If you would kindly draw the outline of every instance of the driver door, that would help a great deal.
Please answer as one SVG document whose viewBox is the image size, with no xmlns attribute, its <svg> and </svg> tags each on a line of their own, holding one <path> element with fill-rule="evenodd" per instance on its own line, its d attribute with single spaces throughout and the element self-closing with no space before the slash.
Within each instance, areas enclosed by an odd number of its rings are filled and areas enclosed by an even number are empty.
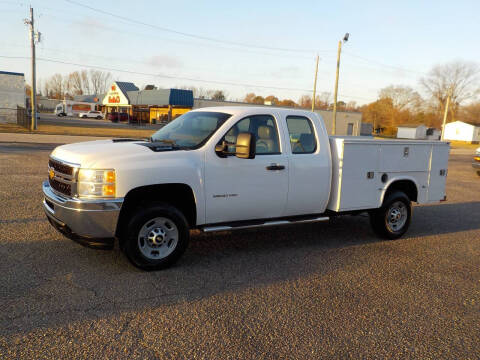
<svg viewBox="0 0 480 360">
<path fill-rule="evenodd" d="M 222 139 L 232 144 L 228 147 L 230 152 L 234 152 L 236 139 L 240 132 L 252 132 L 256 138 L 257 153 L 254 159 L 242 159 L 232 155 L 225 157 L 221 157 L 213 150 L 208 152 L 206 156 L 205 178 L 206 212 L 206 219 L 208 224 L 257 219 L 262 219 L 280 217 L 284 214 L 287 200 L 288 184 L 288 163 L 282 148 L 276 120 L 273 116 L 269 115 L 252 115 L 238 121 L 225 135 Z"/>
</svg>

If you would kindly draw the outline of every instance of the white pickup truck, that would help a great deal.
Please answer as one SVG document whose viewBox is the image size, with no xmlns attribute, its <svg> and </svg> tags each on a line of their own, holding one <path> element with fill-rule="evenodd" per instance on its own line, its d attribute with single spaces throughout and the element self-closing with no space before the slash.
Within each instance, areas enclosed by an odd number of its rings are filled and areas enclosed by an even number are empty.
<svg viewBox="0 0 480 360">
<path fill-rule="evenodd" d="M 373 231 L 382 238 L 395 239 L 403 235 L 409 227 L 412 212 L 411 202 L 430 203 L 444 200 L 449 150 L 449 143 L 434 141 L 377 140 L 371 138 L 328 136 L 323 120 L 314 113 L 293 109 L 262 107 L 215 107 L 188 112 L 157 131 L 150 139 L 112 139 L 57 146 L 49 158 L 49 179 L 43 183 L 44 209 L 51 224 L 66 236 L 79 242 L 96 248 L 111 248 L 118 238 L 120 247 L 135 266 L 147 270 L 161 269 L 170 266 L 183 254 L 189 241 L 189 230 L 194 228 L 209 232 L 327 220 L 333 216 L 369 212 Z"/>
</svg>

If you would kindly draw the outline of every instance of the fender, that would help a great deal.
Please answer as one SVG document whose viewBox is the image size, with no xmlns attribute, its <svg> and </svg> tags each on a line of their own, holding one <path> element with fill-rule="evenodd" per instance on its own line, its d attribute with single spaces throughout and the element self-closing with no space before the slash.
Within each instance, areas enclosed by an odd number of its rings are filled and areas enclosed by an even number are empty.
<svg viewBox="0 0 480 360">
<path fill-rule="evenodd" d="M 417 201 L 418 199 L 419 189 L 419 185 L 416 179 L 413 177 L 409 175 L 400 175 L 399 177 L 395 177 L 390 179 L 386 182 L 384 187 L 382 190 L 378 207 L 381 207 L 383 203 L 385 195 L 388 190 L 391 186 L 393 184 L 400 181 L 408 181 L 412 182 L 415 186 L 417 193 Z"/>
</svg>

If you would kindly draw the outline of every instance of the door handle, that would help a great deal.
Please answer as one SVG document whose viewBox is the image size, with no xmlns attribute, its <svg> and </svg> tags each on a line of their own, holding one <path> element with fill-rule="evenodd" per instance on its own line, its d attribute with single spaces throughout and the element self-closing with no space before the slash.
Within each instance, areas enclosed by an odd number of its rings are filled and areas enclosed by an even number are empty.
<svg viewBox="0 0 480 360">
<path fill-rule="evenodd" d="M 267 170 L 284 170 L 285 168 L 285 166 L 283 165 L 276 164 L 272 164 L 266 167 Z"/>
</svg>

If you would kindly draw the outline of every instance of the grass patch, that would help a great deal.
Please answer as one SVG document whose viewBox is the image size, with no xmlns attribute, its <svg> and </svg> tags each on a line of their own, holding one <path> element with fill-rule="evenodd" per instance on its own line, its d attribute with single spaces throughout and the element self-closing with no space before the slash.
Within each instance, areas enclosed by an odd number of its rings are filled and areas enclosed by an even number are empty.
<svg viewBox="0 0 480 360">
<path fill-rule="evenodd" d="M 449 140 L 452 149 L 453 148 L 457 148 L 474 149 L 480 147 L 480 145 L 478 144 L 474 144 L 466 142 Z"/>
</svg>

